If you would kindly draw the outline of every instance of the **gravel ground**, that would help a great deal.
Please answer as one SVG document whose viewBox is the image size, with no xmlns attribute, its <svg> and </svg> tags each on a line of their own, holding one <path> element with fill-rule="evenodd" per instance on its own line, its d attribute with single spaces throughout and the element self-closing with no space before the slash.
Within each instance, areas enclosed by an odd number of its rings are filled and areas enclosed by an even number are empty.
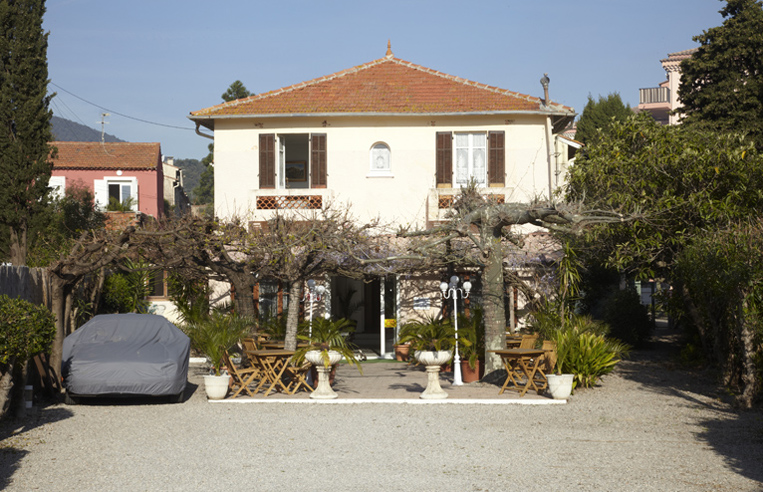
<svg viewBox="0 0 763 492">
<path fill-rule="evenodd" d="M 656 349 L 637 353 L 594 389 L 576 392 L 566 405 L 532 406 L 517 405 L 289 404 L 207 404 L 198 367 L 189 376 L 193 393 L 183 404 L 150 404 L 52 405 L 34 410 L 26 421 L 0 424 L 0 489 L 11 491 L 161 491 L 232 490 L 370 491 L 383 490 L 504 491 L 763 491 L 763 412 L 735 412 L 712 384 L 710 373 L 675 370 L 663 345 L 655 345 Z"/>
</svg>

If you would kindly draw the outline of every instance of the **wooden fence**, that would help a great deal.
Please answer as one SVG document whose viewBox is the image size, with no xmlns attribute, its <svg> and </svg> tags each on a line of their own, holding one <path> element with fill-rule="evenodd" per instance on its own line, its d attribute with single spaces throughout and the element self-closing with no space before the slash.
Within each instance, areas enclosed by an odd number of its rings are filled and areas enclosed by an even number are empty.
<svg viewBox="0 0 763 492">
<path fill-rule="evenodd" d="M 38 305 L 44 305 L 51 308 L 51 287 L 47 270 L 43 268 L 33 268 L 2 265 L 0 268 L 0 295 L 6 295 L 12 298 L 21 298 Z"/>
</svg>

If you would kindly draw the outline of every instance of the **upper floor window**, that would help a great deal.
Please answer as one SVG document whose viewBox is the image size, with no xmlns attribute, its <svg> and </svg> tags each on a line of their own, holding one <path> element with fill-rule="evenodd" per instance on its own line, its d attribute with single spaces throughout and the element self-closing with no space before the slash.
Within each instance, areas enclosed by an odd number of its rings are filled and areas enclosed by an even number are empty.
<svg viewBox="0 0 763 492">
<path fill-rule="evenodd" d="M 377 143 L 371 148 L 370 157 L 370 165 L 369 176 L 391 176 L 391 152 L 389 147 L 384 143 Z"/>
<path fill-rule="evenodd" d="M 466 186 L 469 182 L 473 178 L 478 186 L 485 186 L 487 179 L 486 154 L 486 137 L 485 133 L 458 133 L 455 135 L 456 159 L 456 186 Z"/>
</svg>

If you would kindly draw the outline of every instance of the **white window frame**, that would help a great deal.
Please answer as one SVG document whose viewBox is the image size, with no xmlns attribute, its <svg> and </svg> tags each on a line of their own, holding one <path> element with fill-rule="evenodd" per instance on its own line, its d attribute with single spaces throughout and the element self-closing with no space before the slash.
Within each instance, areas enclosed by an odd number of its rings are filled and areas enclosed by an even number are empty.
<svg viewBox="0 0 763 492">
<path fill-rule="evenodd" d="M 367 177 L 393 177 L 391 166 L 392 155 L 390 146 L 386 143 L 381 141 L 373 144 L 370 149 L 369 154 L 369 171 Z M 378 167 L 379 158 L 386 160 L 383 167 Z"/>
<path fill-rule="evenodd" d="M 51 197 L 61 199 L 65 196 L 66 182 L 66 176 L 50 176 L 48 187 L 51 188 Z"/>
<path fill-rule="evenodd" d="M 466 186 L 472 177 L 476 178 L 477 185 L 481 187 L 486 187 L 488 182 L 488 164 L 487 160 L 488 154 L 488 141 L 486 132 L 455 132 L 455 138 L 453 168 L 454 175 L 453 182 L 456 187 Z M 479 165 L 480 153 L 482 162 L 483 169 L 478 177 L 475 167 Z M 478 136 L 482 142 L 481 146 L 475 141 Z M 466 170 L 462 178 L 460 175 L 461 170 Z M 463 137 L 467 137 L 465 142 Z M 462 150 L 466 154 L 461 154 Z M 466 157 L 465 163 L 463 157 Z"/>
<path fill-rule="evenodd" d="M 130 195 L 133 200 L 131 209 L 136 212 L 139 210 L 138 195 L 138 181 L 136 177 L 123 177 L 106 176 L 101 180 L 94 180 L 94 194 L 96 204 L 101 211 L 105 211 L 109 202 L 109 185 L 113 184 L 124 185 L 130 185 Z"/>
</svg>

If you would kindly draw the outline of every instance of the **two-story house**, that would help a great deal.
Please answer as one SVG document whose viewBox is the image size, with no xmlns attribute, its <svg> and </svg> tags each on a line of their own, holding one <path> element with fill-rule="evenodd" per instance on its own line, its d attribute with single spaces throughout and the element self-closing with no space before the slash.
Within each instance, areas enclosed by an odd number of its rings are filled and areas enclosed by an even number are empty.
<svg viewBox="0 0 763 492">
<path fill-rule="evenodd" d="M 680 86 L 681 72 L 680 65 L 683 60 L 692 56 L 697 48 L 685 50 L 668 54 L 668 58 L 660 60 L 668 78 L 657 87 L 639 89 L 639 105 L 634 109 L 638 112 L 647 110 L 658 123 L 674 125 L 680 122 L 681 115 L 673 112 L 681 106 L 678 96 L 678 90 Z"/>
<path fill-rule="evenodd" d="M 329 201 L 348 205 L 360 221 L 378 217 L 386 224 L 424 227 L 441 221 L 454 195 L 472 179 L 502 202 L 527 202 L 540 195 L 549 196 L 563 180 L 568 158 L 567 151 L 558 151 L 557 137 L 574 119 L 574 109 L 548 101 L 548 77 L 544 77 L 546 93 L 541 99 L 439 72 L 395 57 L 389 46 L 385 57 L 323 77 L 192 112 L 189 119 L 214 132 L 215 213 L 222 218 L 238 217 L 253 222 L 268 220 L 278 209 L 319 209 Z M 364 286 L 345 279 L 332 279 L 332 298 L 357 290 L 362 302 L 356 317 L 359 335 L 365 333 L 377 344 L 371 348 L 382 353 L 389 352 L 389 337 L 384 335 L 384 315 L 438 303 L 439 293 L 432 278 L 431 302 L 408 294 L 396 280 L 388 278 Z"/>
</svg>

